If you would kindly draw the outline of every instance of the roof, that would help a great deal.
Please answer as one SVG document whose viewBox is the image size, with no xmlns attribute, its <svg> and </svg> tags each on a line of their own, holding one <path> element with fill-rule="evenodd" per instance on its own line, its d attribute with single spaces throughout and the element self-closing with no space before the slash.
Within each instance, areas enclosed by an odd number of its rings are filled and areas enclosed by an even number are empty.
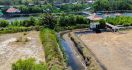
<svg viewBox="0 0 132 70">
<path fill-rule="evenodd" d="M 93 21 L 101 20 L 102 18 L 102 17 L 95 15 L 97 14 L 92 14 L 91 16 L 87 17 L 89 19 Z"/>
<path fill-rule="evenodd" d="M 15 8 L 10 8 L 5 12 L 10 13 L 14 13 L 19 12 L 21 11 Z"/>
</svg>

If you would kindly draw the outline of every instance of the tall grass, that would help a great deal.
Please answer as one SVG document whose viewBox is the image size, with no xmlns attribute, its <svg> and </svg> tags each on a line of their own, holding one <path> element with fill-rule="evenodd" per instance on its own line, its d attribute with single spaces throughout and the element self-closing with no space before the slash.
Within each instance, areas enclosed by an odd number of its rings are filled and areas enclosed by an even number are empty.
<svg viewBox="0 0 132 70">
<path fill-rule="evenodd" d="M 114 25 L 121 25 L 128 26 L 132 26 L 132 17 L 126 16 L 118 16 L 116 17 L 110 17 L 106 18 L 106 22 L 107 22 Z"/>
<path fill-rule="evenodd" d="M 49 70 L 64 70 L 65 66 L 64 60 L 65 62 L 65 60 L 59 46 L 56 34 L 57 33 L 52 30 L 48 29 L 44 29 L 40 31 L 40 36 L 45 52 L 46 62 L 47 62 Z"/>
<path fill-rule="evenodd" d="M 31 58 L 25 60 L 21 60 L 21 59 L 17 61 L 17 62 L 12 65 L 12 70 L 48 70 L 47 66 L 45 64 L 41 63 L 37 63 L 36 64 L 35 59 Z"/>
</svg>

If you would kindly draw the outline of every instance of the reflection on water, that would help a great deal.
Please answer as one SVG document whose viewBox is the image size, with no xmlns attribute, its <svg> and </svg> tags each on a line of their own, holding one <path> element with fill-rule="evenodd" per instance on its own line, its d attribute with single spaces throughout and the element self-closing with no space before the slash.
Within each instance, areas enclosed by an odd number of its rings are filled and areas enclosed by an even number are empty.
<svg viewBox="0 0 132 70">
<path fill-rule="evenodd" d="M 112 13 L 108 14 L 101 14 L 97 15 L 103 18 L 105 18 L 109 16 L 112 17 L 116 17 L 118 15 L 114 15 L 117 13 Z M 132 13 L 119 13 L 123 16 L 131 16 L 132 18 Z"/>
<path fill-rule="evenodd" d="M 10 23 L 16 20 L 27 20 L 32 16 L 25 16 L 27 17 L 21 16 L 23 17 L 14 17 L 6 19 L 7 18 L 0 18 L 0 19 L 4 19 L 9 21 L 9 23 Z M 36 15 L 35 18 L 37 18 Z"/>
</svg>

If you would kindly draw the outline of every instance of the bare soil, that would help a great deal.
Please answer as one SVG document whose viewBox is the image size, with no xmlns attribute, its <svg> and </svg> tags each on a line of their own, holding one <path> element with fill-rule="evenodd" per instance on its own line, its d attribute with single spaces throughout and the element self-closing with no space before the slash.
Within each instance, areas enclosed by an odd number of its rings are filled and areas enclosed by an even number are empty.
<svg viewBox="0 0 132 70">
<path fill-rule="evenodd" d="M 25 32 L 27 33 L 23 32 L 22 33 L 6 34 L 0 35 L 0 70 L 11 70 L 11 67 L 12 63 L 13 63 L 20 59 L 35 58 L 36 60 L 36 62 L 45 62 L 44 50 L 43 49 L 41 42 L 39 38 L 39 32 L 33 31 L 29 32 Z"/>
<path fill-rule="evenodd" d="M 123 31 L 115 33 L 109 32 L 105 32 L 97 34 L 95 33 L 87 34 L 83 34 L 79 35 L 79 37 L 87 46 L 95 55 L 100 62 L 108 69 L 106 70 L 132 70 L 132 30 L 127 30 L 129 31 Z"/>
</svg>

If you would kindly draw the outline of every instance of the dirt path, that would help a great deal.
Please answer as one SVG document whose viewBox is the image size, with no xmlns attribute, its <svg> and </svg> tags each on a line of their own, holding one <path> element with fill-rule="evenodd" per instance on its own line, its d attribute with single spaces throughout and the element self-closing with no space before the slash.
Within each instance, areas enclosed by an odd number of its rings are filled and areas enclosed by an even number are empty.
<svg viewBox="0 0 132 70">
<path fill-rule="evenodd" d="M 80 39 L 87 45 L 87 47 L 91 49 L 91 50 L 99 60 L 102 64 L 104 64 L 107 69 L 108 70 L 132 70 L 132 30 L 128 31 L 124 31 L 120 33 L 116 33 L 106 32 L 98 34 L 92 33 L 94 34 L 85 34 L 79 35 Z"/>
<path fill-rule="evenodd" d="M 0 70 L 11 70 L 11 67 L 12 63 L 13 63 L 20 59 L 23 59 L 32 57 L 36 59 L 38 63 L 40 61 L 44 62 L 45 60 L 44 51 L 41 44 L 39 37 L 39 32 L 33 31 L 31 32 L 29 32 L 24 35 L 24 33 L 19 33 L 9 34 L 5 34 L 0 36 Z M 26 38 L 30 41 L 23 42 L 19 41 L 21 42 L 17 42 L 18 39 L 22 37 Z"/>
</svg>

